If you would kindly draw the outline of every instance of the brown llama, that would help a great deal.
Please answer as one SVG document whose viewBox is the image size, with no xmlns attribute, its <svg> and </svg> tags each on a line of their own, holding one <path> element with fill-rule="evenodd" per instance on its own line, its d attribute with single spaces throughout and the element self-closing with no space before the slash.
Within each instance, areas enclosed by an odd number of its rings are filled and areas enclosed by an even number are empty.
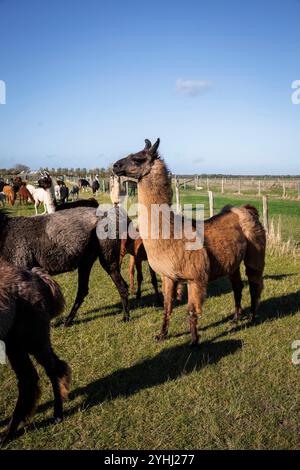
<svg viewBox="0 0 300 470">
<path fill-rule="evenodd" d="M 16 197 L 16 193 L 13 188 L 9 185 L 4 185 L 3 190 L 4 193 L 6 197 L 7 202 L 12 206 L 15 204 Z"/>
<path fill-rule="evenodd" d="M 166 165 L 158 153 L 159 139 L 152 145 L 147 139 L 145 148 L 140 152 L 133 154 L 116 162 L 113 168 L 116 175 L 134 177 L 138 178 L 138 195 L 140 207 L 139 214 L 139 229 L 142 237 L 149 262 L 153 270 L 163 276 L 164 316 L 162 328 L 156 340 L 162 340 L 166 338 L 173 304 L 175 282 L 184 280 L 188 281 L 188 307 L 191 337 L 191 344 L 198 344 L 197 318 L 202 314 L 202 307 L 206 294 L 208 282 L 224 276 L 229 276 L 232 284 L 235 302 L 235 319 L 239 318 L 241 314 L 241 303 L 243 284 L 240 272 L 240 264 L 244 261 L 250 289 L 252 321 L 254 320 L 258 307 L 260 297 L 263 287 L 263 273 L 265 262 L 265 252 L 266 238 L 265 231 L 259 220 L 257 209 L 251 206 L 225 207 L 219 214 L 204 222 L 204 234 L 203 247 L 195 250 L 187 249 L 187 242 L 192 241 L 184 237 L 180 239 L 174 237 L 174 223 L 175 217 L 181 217 L 170 212 L 170 237 L 162 237 L 162 230 L 163 226 L 161 217 L 156 228 L 158 231 L 158 238 L 151 237 L 153 221 L 150 217 L 152 204 L 172 206 L 172 190 L 170 176 Z M 142 210 L 141 206 L 148 210 Z"/>
<path fill-rule="evenodd" d="M 39 268 L 35 268 L 30 271 L 9 264 L 1 259 L 0 270 L 0 334 L 1 346 L 5 344 L 6 354 L 17 377 L 19 394 L 12 418 L 5 432 L 0 436 L 2 443 L 12 438 L 21 423 L 26 421 L 33 413 L 40 395 L 39 376 L 30 358 L 31 354 L 44 368 L 51 382 L 54 396 L 54 421 L 58 424 L 63 418 L 63 400 L 67 398 L 71 377 L 71 370 L 67 363 L 58 358 L 52 348 L 50 336 L 50 322 L 52 318 L 62 313 L 65 304 L 62 293 L 57 283 L 44 271 Z"/>
<path fill-rule="evenodd" d="M 18 192 L 19 200 L 20 204 L 27 204 L 29 200 L 30 201 L 34 204 L 35 204 L 35 201 L 29 190 L 26 187 L 26 183 L 22 183 Z"/>
</svg>

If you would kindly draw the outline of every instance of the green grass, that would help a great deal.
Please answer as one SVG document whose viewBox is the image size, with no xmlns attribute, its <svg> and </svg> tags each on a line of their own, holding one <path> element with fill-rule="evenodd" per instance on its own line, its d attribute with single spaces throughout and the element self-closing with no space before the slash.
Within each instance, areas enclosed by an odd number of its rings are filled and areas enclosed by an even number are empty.
<svg viewBox="0 0 300 470">
<path fill-rule="evenodd" d="M 162 311 L 153 305 L 154 297 L 146 265 L 142 305 L 137 306 L 134 299 L 130 299 L 132 321 L 126 325 L 122 321 L 119 296 L 110 279 L 97 264 L 93 268 L 90 284 L 90 293 L 79 313 L 74 326 L 68 329 L 54 324 L 52 330 L 53 345 L 58 354 L 70 363 L 73 371 L 73 381 L 70 399 L 65 406 L 65 421 L 58 425 L 51 424 L 52 408 L 52 390 L 44 372 L 39 368 L 43 392 L 38 410 L 31 423 L 6 448 L 13 449 L 249 449 L 299 448 L 300 392 L 299 367 L 292 364 L 292 342 L 300 338 L 300 278 L 299 261 L 288 257 L 279 258 L 267 256 L 265 286 L 260 311 L 260 320 L 253 326 L 248 323 L 249 289 L 244 290 L 245 315 L 238 325 L 231 322 L 233 301 L 228 282 L 223 279 L 210 285 L 204 316 L 199 322 L 201 344 L 198 350 L 188 349 L 189 333 L 185 304 L 175 307 L 171 322 L 169 339 L 160 345 L 155 343 L 154 336 L 160 329 Z M 1 395 L 0 408 L 0 432 L 12 412 L 17 395 L 16 380 L 9 366 L 0 366 Z M 76 272 L 55 277 L 63 289 L 69 310 L 74 299 L 76 288 Z M 297 232 L 299 225 L 298 206 L 291 206 L 288 212 Z M 280 206 L 272 202 L 272 212 L 280 214 Z M 18 214 L 32 212 L 32 208 L 20 209 L 16 207 Z M 220 206 L 230 202 L 225 198 L 216 201 Z M 124 264 L 124 276 L 128 281 L 127 268 Z M 186 198 L 189 203 L 193 195 L 186 194 Z M 289 201 L 278 201 L 283 204 Z"/>
<path fill-rule="evenodd" d="M 282 233 L 283 239 L 287 240 L 287 239 L 291 238 L 300 244 L 300 200 L 282 199 L 274 197 L 269 197 L 269 216 L 276 224 L 281 217 Z M 215 213 L 219 212 L 221 208 L 228 204 L 236 205 L 251 204 L 257 207 L 262 216 L 262 198 L 257 196 L 233 195 L 223 195 L 215 193 L 214 197 Z M 196 204 L 204 204 L 205 210 L 205 216 L 209 217 L 209 205 L 206 191 L 187 191 L 181 191 L 181 204 L 185 204 L 189 203 Z"/>
</svg>

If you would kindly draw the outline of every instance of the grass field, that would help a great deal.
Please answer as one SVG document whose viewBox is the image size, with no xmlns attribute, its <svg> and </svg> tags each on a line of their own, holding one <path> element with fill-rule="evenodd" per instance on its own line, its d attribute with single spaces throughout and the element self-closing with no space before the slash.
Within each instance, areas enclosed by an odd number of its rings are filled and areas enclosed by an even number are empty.
<svg viewBox="0 0 300 470">
<path fill-rule="evenodd" d="M 244 294 L 245 315 L 238 325 L 232 323 L 233 298 L 227 279 L 211 284 L 205 306 L 205 313 L 199 324 L 201 343 L 198 349 L 192 350 L 188 347 L 189 335 L 185 304 L 175 307 L 170 328 L 170 338 L 162 344 L 155 343 L 154 336 L 160 329 L 162 311 L 153 305 L 154 297 L 146 265 L 141 306 L 136 304 L 134 297 L 130 299 L 132 322 L 123 324 L 119 296 L 110 279 L 96 263 L 92 272 L 89 295 L 80 311 L 73 327 L 68 329 L 54 324 L 52 329 L 53 345 L 60 356 L 69 362 L 73 370 L 72 392 L 65 406 L 65 421 L 58 425 L 51 425 L 52 407 L 52 393 L 50 384 L 40 368 L 43 393 L 39 407 L 33 421 L 6 447 L 10 449 L 247 449 L 300 448 L 299 424 L 300 420 L 300 367 L 292 364 L 292 343 L 300 337 L 300 261 L 290 256 L 278 257 L 267 256 L 264 289 L 258 322 L 252 326 L 248 321 L 249 293 L 246 287 Z M 270 217 L 282 217 L 285 238 L 292 236 L 300 244 L 300 201 L 270 200 Z M 14 375 L 8 366 L 0 366 L 1 393 L 0 412 L 0 432 L 12 413 L 16 397 L 16 383 Z M 67 312 L 73 302 L 76 289 L 76 271 L 55 277 L 63 289 L 67 302 Z M 251 202 L 261 208 L 256 198 L 217 198 L 215 202 L 218 210 L 223 204 Z M 207 206 L 207 196 L 187 191 L 182 193 L 182 202 L 204 202 Z M 32 208 L 16 208 L 15 213 L 33 213 Z M 123 268 L 124 277 L 129 280 L 125 264 Z"/>
</svg>

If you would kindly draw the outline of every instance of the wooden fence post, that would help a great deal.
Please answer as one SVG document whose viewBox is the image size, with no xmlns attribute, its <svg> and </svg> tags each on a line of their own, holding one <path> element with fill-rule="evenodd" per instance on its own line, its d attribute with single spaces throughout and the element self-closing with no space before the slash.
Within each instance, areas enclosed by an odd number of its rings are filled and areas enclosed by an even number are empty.
<svg viewBox="0 0 300 470">
<path fill-rule="evenodd" d="M 175 177 L 175 186 L 176 202 L 176 212 L 179 213 L 180 211 L 180 198 L 179 185 L 179 181 L 178 177 Z"/>
<path fill-rule="evenodd" d="M 110 197 L 112 202 L 114 205 L 118 205 L 120 202 L 120 192 L 121 184 L 120 177 L 115 176 L 111 176 L 109 182 Z"/>
<path fill-rule="evenodd" d="M 261 196 L 261 182 L 259 179 L 258 186 L 258 195 Z"/>
<path fill-rule="evenodd" d="M 214 198 L 213 193 L 212 191 L 208 191 L 209 201 L 209 209 L 210 217 L 213 217 L 214 213 Z"/>
<path fill-rule="evenodd" d="M 282 185 L 282 189 L 283 193 L 282 191 L 282 197 L 285 198 L 286 196 L 286 186 L 284 181 L 283 181 Z"/>
<path fill-rule="evenodd" d="M 241 181 L 239 178 L 238 187 L 238 194 L 241 195 Z"/>
<path fill-rule="evenodd" d="M 269 231 L 269 217 L 268 200 L 268 196 L 264 195 L 263 198 L 263 221 L 264 227 L 267 234 Z"/>
<path fill-rule="evenodd" d="M 298 199 L 300 199 L 300 182 L 298 182 Z"/>
<path fill-rule="evenodd" d="M 209 179 L 207 176 L 207 189 L 209 192 Z"/>
<path fill-rule="evenodd" d="M 224 194 L 224 178 L 222 178 L 221 187 L 221 194 Z"/>
</svg>

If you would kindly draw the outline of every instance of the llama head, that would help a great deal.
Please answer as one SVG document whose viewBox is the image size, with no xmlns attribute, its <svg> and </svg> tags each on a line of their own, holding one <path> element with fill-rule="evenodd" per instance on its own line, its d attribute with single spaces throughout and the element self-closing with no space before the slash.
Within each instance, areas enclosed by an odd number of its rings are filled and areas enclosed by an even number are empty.
<svg viewBox="0 0 300 470">
<path fill-rule="evenodd" d="M 156 142 L 152 145 L 148 139 L 145 140 L 145 147 L 142 151 L 132 154 L 130 154 L 126 157 L 119 160 L 114 164 L 113 169 L 114 174 L 118 176 L 125 176 L 134 177 L 139 180 L 145 176 L 150 173 L 152 167 L 155 161 L 160 158 L 158 153 L 158 149 L 160 141 L 159 137 Z"/>
<path fill-rule="evenodd" d="M 46 170 L 45 172 L 41 173 L 41 177 L 39 178 L 38 183 L 39 187 L 41 187 L 46 190 L 47 189 L 51 188 L 52 184 L 52 179 L 50 175 Z"/>
</svg>

